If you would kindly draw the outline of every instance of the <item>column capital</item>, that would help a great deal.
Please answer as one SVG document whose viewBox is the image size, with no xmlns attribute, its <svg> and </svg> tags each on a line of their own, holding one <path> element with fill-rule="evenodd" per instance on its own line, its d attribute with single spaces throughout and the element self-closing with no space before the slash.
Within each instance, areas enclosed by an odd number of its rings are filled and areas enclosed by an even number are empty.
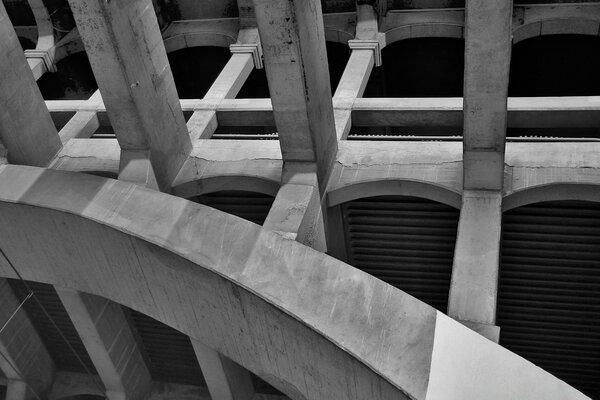
<svg viewBox="0 0 600 400">
<path fill-rule="evenodd" d="M 254 64 L 256 69 L 263 69 L 262 52 L 262 48 L 260 43 L 247 44 L 241 44 L 237 43 L 230 45 L 230 51 L 232 54 L 241 53 L 249 53 L 253 55 Z"/>
<path fill-rule="evenodd" d="M 45 68 L 47 72 L 57 72 L 57 68 L 54 62 L 54 54 L 48 49 L 28 49 L 24 51 L 26 59 L 41 59 Z"/>
<path fill-rule="evenodd" d="M 371 50 L 374 52 L 374 56 L 375 66 L 378 67 L 382 65 L 381 50 L 381 46 L 378 40 L 370 39 L 364 40 L 366 39 L 352 39 L 347 42 L 351 50 Z"/>
</svg>

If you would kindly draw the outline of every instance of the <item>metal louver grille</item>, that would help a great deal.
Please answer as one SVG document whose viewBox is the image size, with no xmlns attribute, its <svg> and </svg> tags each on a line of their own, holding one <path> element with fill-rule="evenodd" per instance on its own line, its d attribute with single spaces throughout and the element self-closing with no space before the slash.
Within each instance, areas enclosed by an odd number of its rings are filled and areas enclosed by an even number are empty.
<svg viewBox="0 0 600 400">
<path fill-rule="evenodd" d="M 59 370 L 82 373 L 87 372 L 50 320 L 46 316 L 42 309 L 32 297 L 25 303 L 24 307 L 31 321 Z M 90 372 L 96 373 L 94 366 L 66 310 L 52 285 L 27 281 L 27 283 L 31 288 L 40 302 L 69 342 L 79 357 L 85 364 Z M 20 280 L 8 279 L 9 283 L 18 298 L 22 300 L 27 296 L 28 291 Z"/>
<path fill-rule="evenodd" d="M 206 385 L 189 337 L 182 333 L 142 313 L 123 307 L 126 313 L 130 315 L 133 326 L 145 353 L 147 363 L 153 379 L 157 381 L 202 386 Z"/>
<path fill-rule="evenodd" d="M 500 338 L 501 344 L 594 398 L 600 399 L 600 204 L 585 202 L 547 202 L 521 207 L 504 213 L 497 324 L 501 327 Z"/>
<path fill-rule="evenodd" d="M 350 264 L 406 292 L 440 310 L 446 313 L 454 248 L 458 223 L 459 210 L 443 204 L 420 198 L 401 196 L 379 196 L 352 201 L 342 205 L 344 223 Z"/>
<path fill-rule="evenodd" d="M 209 194 L 198 196 L 190 200 L 212 207 L 216 209 L 239 217 L 255 223 L 259 225 L 263 224 L 268 214 L 275 197 L 259 193 L 240 191 L 222 191 Z"/>
</svg>

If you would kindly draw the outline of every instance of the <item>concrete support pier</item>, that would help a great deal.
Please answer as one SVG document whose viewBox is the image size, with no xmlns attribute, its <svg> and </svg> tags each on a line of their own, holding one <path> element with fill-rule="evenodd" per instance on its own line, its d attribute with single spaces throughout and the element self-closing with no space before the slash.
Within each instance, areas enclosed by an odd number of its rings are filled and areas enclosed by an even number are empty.
<svg viewBox="0 0 600 400">
<path fill-rule="evenodd" d="M 56 287 L 57 292 L 75 327 L 106 389 L 106 395 L 109 400 L 145 400 L 151 389 L 151 377 L 140 350 L 120 305 L 100 297 L 71 290 Z"/>
<path fill-rule="evenodd" d="M 500 252 L 501 226 L 502 211 L 501 206 L 502 197 L 501 193 L 493 191 L 465 191 L 463 196 L 454 257 L 448 309 L 448 315 L 454 318 L 497 343 L 499 335 L 499 328 L 495 326 Z"/>
<path fill-rule="evenodd" d="M 62 144 L 35 80 L 13 27 L 9 19 L 4 5 L 0 3 L 0 138 L 8 150 L 8 160 L 12 163 L 45 167 L 62 148 Z"/>
<path fill-rule="evenodd" d="M 147 151 L 160 189 L 168 191 L 172 182 L 192 148 L 167 56 L 153 6 L 151 0 L 114 0 L 109 2 L 98 0 L 69 0 L 70 5 L 104 101 L 110 121 L 115 131 L 120 146 L 123 151 Z"/>
</svg>

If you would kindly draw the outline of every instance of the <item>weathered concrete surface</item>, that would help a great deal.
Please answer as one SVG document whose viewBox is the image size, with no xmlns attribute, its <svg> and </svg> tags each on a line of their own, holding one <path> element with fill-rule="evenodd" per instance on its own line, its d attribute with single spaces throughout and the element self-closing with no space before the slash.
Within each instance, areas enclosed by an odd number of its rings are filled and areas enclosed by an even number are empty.
<svg viewBox="0 0 600 400">
<path fill-rule="evenodd" d="M 21 308 L 8 323 L 0 335 L 0 350 L 4 356 L 0 358 L 0 370 L 8 381 L 7 400 L 16 400 L 35 399 L 36 395 L 43 396 L 50 387 L 54 378 L 55 366 L 40 337 L 33 326 L 25 311 Z M 18 308 L 20 303 L 5 279 L 0 279 L 0 326 L 4 325 Z M 31 298 L 27 301 L 36 301 Z M 4 357 L 9 358 L 9 362 Z"/>
<path fill-rule="evenodd" d="M 512 0 L 498 0 L 493 2 L 482 0 L 466 0 L 465 29 L 464 111 L 464 189 L 469 190 L 502 190 L 504 165 L 504 152 L 507 118 L 507 99 L 511 49 Z"/>
<path fill-rule="evenodd" d="M 213 139 L 197 141 L 191 154 L 173 183 L 173 194 L 182 197 L 189 197 L 220 190 L 251 190 L 275 196 L 280 186 L 282 171 L 281 151 L 277 142 L 271 141 L 218 140 Z"/>
<path fill-rule="evenodd" d="M 264 60 L 274 114 L 284 161 L 301 162 L 316 162 L 319 184 L 324 187 L 337 150 L 337 141 L 327 60 L 321 5 L 317 0 L 298 1 L 286 0 L 275 2 L 268 0 L 253 0 L 264 54 Z"/>
<path fill-rule="evenodd" d="M 96 90 L 92 96 L 85 102 L 84 109 L 80 109 L 59 132 L 60 138 L 64 146 L 70 139 L 77 138 L 90 138 L 95 132 L 99 128 L 100 124 L 96 110 L 101 107 L 104 107 L 101 94 L 99 90 Z"/>
<path fill-rule="evenodd" d="M 151 377 L 135 337 L 130 328 L 121 306 L 104 298 L 63 288 L 56 287 L 56 291 L 79 335 L 106 389 L 106 396 L 111 400 L 139 400 L 146 399 L 151 387 Z"/>
<path fill-rule="evenodd" d="M 6 12 L 5 6 L 0 3 L 0 77 L 0 138 L 8 150 L 8 160 L 13 163 L 40 166 L 46 166 L 61 148 L 62 144 L 46 107 L 15 32 Z"/>
<path fill-rule="evenodd" d="M 99 172 L 108 173 L 117 176 L 119 172 L 120 156 L 121 151 L 117 140 L 113 139 L 70 139 L 65 145 L 61 151 L 50 164 L 49 168 L 60 170 L 78 172 Z"/>
<path fill-rule="evenodd" d="M 45 282 L 99 295 L 134 308 L 199 340 L 261 376 L 294 399 L 482 399 L 582 399 L 586 397 L 540 369 L 413 298 L 364 273 L 316 251 L 240 219 L 209 208 L 131 184 L 96 177 L 28 167 L 0 165 L 0 245 L 26 279 Z M 5 265 L 0 265 L 0 275 L 13 276 Z"/>
<path fill-rule="evenodd" d="M 192 344 L 199 363 L 212 400 L 251 400 L 254 395 L 254 390 L 251 377 L 248 371 L 219 353 L 196 340 L 192 339 Z"/>
<path fill-rule="evenodd" d="M 192 147 L 154 10 L 150 0 L 116 0 L 109 2 L 94 0 L 70 0 L 70 5 L 104 101 L 112 125 L 123 150 L 150 151 L 150 157 L 160 188 L 168 191 L 172 182 Z"/>
<path fill-rule="evenodd" d="M 472 322 L 490 325 L 494 325 L 496 318 L 496 309 L 500 254 L 500 243 L 502 210 L 501 206 L 502 194 L 496 191 L 472 191 L 468 190 L 463 192 L 463 198 L 458 228 L 453 264 L 448 307 L 448 315 L 461 321 Z"/>
</svg>

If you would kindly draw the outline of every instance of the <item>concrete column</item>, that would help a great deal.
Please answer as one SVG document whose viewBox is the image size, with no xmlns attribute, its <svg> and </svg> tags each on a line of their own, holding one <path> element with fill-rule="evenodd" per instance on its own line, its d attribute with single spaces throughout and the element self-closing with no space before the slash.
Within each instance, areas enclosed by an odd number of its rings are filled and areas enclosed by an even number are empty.
<svg viewBox="0 0 600 400">
<path fill-rule="evenodd" d="M 4 5 L 0 3 L 0 77 L 0 138 L 8 150 L 8 160 L 12 163 L 31 165 L 45 167 L 59 151 L 62 145 L 49 113 L 31 71 L 15 32 L 6 12 Z"/>
<path fill-rule="evenodd" d="M 6 361 L 4 357 L 0 357 L 0 369 L 8 380 L 7 395 L 7 400 L 15 400 L 34 399 L 36 394 L 41 396 L 52 384 L 55 371 L 55 366 L 44 345 L 23 308 L 21 308 L 6 326 L 0 336 L 0 351 L 10 361 Z M 18 309 L 20 302 L 11 289 L 6 279 L 0 279 L 0 327 L 5 324 L 13 313 Z M 28 391 L 27 384 L 32 389 Z M 32 298 L 27 301 L 34 301 Z"/>
<path fill-rule="evenodd" d="M 160 188 L 167 191 L 190 152 L 192 147 L 154 10 L 151 0 L 69 0 L 70 5 L 104 101 L 108 115 L 122 150 L 126 152 L 146 152 L 155 173 Z"/>
<path fill-rule="evenodd" d="M 452 276 L 449 298 L 448 315 L 456 319 L 497 343 L 499 334 L 499 328 L 495 326 L 500 253 L 502 209 L 502 193 L 494 191 L 464 191 L 453 263 Z"/>
<path fill-rule="evenodd" d="M 248 371 L 231 360 L 216 351 L 193 339 L 191 339 L 193 347 L 195 352 L 208 388 L 212 400 L 249 400 L 253 398 L 254 394 L 254 390 L 251 377 Z"/>
<path fill-rule="evenodd" d="M 54 46 L 54 30 L 50 16 L 42 0 L 27 0 L 34 16 L 38 32 L 38 38 L 36 48 L 25 50 L 25 56 L 33 74 L 36 81 L 46 72 L 56 72 L 56 66 L 54 62 L 55 47 Z"/>
<path fill-rule="evenodd" d="M 320 0 L 307 0 L 303 1 L 283 0 L 275 2 L 271 0 L 253 0 L 264 54 L 264 60 L 278 134 L 284 162 L 313 162 L 317 164 L 317 175 L 320 187 L 324 188 L 337 152 L 337 141 L 331 96 L 322 12 Z"/>
<path fill-rule="evenodd" d="M 316 173 L 315 165 L 311 163 L 300 164 L 294 163 L 284 165 L 282 184 L 265 221 L 263 227 L 277 232 L 288 238 L 292 239 L 323 252 L 327 250 L 324 226 L 324 218 L 321 205 L 320 196 Z"/>
<path fill-rule="evenodd" d="M 511 48 L 512 0 L 489 1 L 485 0 L 466 0 L 464 99 L 464 188 L 470 190 L 501 190 L 503 185 L 504 160 L 507 114 L 507 98 Z"/>
<path fill-rule="evenodd" d="M 103 298 L 66 289 L 55 288 L 69 315 L 106 389 L 106 395 L 111 400 L 141 400 L 146 398 L 151 389 L 151 376 L 145 364 L 140 350 L 120 305 Z"/>
<path fill-rule="evenodd" d="M 259 43 L 258 32 L 257 28 L 245 28 L 240 30 L 237 43 L 230 46 L 232 56 L 206 94 L 204 99 L 209 100 L 210 109 L 195 110 L 187 123 L 188 130 L 193 141 L 200 139 L 209 139 L 217 128 L 216 109 L 221 100 L 235 98 L 253 69 L 254 68 L 262 68 L 262 51 Z"/>
<path fill-rule="evenodd" d="M 90 138 L 100 126 L 96 110 L 103 105 L 102 97 L 99 90 L 96 90 L 85 103 L 84 109 L 77 112 L 60 131 L 59 135 L 63 145 L 73 138 Z"/>
</svg>

